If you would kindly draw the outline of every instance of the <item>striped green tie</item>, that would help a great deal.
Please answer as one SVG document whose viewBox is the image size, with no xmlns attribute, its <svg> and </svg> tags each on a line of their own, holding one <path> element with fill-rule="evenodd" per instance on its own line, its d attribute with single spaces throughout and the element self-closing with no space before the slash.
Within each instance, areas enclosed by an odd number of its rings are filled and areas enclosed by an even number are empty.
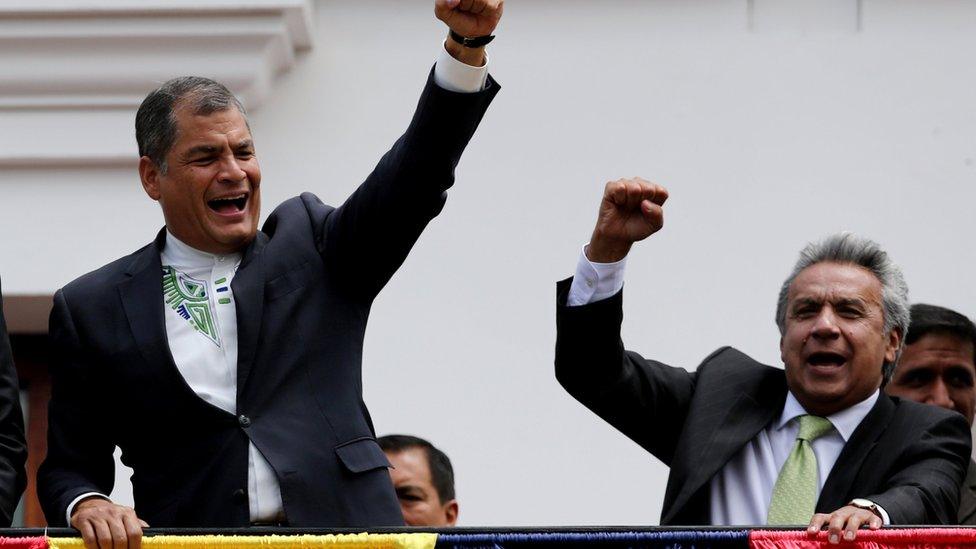
<svg viewBox="0 0 976 549">
<path fill-rule="evenodd" d="M 772 493 L 767 520 L 768 525 L 806 525 L 814 514 L 818 493 L 818 473 L 817 460 L 811 445 L 812 441 L 830 432 L 834 427 L 827 418 L 810 415 L 799 416 L 799 430 L 794 447 L 781 469 Z"/>
</svg>

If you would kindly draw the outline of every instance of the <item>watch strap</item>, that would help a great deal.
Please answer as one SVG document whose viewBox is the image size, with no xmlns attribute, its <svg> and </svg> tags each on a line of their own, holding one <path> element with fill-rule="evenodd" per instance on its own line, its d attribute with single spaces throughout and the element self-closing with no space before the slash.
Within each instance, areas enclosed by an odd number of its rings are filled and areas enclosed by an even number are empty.
<svg viewBox="0 0 976 549">
<path fill-rule="evenodd" d="M 493 41 L 496 35 L 489 35 L 477 37 L 465 37 L 457 33 L 453 30 L 450 30 L 449 35 L 452 40 L 465 47 L 474 48 L 482 47 Z"/>
</svg>

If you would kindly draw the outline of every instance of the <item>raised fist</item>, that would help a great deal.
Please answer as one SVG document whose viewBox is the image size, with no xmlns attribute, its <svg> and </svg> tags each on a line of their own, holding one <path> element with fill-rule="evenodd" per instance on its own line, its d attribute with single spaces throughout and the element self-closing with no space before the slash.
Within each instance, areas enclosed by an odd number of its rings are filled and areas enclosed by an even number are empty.
<svg viewBox="0 0 976 549">
<path fill-rule="evenodd" d="M 484 36 L 492 34 L 502 16 L 504 0 L 435 0 L 435 16 L 446 24 L 452 30 L 462 36 L 470 38 Z"/>
<path fill-rule="evenodd" d="M 591 261 L 605 263 L 618 261 L 627 255 L 633 243 L 644 239 L 661 229 L 663 225 L 663 205 L 668 197 L 668 191 L 661 186 L 636 177 L 627 179 L 620 179 L 607 183 L 601 203 L 597 221 L 586 254 Z"/>
</svg>

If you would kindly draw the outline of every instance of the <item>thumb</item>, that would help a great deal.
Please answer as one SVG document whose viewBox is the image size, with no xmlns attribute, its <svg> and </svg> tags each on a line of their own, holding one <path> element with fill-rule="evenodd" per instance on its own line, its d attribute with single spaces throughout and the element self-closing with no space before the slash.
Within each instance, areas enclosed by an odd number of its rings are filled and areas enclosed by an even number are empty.
<svg viewBox="0 0 976 549">
<path fill-rule="evenodd" d="M 461 0 L 435 0 L 435 7 L 439 9 L 452 9 L 458 6 Z"/>
<path fill-rule="evenodd" d="M 662 208 L 658 205 L 653 203 L 649 200 L 643 200 L 640 206 L 643 216 L 646 222 L 660 229 L 663 225 L 663 217 L 664 213 Z"/>
</svg>

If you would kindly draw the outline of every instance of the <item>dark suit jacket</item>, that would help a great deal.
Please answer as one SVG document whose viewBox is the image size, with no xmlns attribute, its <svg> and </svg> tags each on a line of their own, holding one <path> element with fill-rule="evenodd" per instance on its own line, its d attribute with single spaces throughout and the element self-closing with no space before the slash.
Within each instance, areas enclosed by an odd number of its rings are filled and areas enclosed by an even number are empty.
<svg viewBox="0 0 976 549">
<path fill-rule="evenodd" d="M 710 523 L 710 480 L 731 458 L 782 412 L 788 390 L 783 370 L 760 364 L 730 346 L 715 351 L 692 373 L 625 351 L 619 334 L 622 317 L 622 292 L 606 300 L 579 307 L 565 306 L 571 278 L 558 284 L 556 374 L 561 384 L 583 404 L 671 467 L 660 523 L 667 525 L 697 525 Z M 817 512 L 831 513 L 856 497 L 868 498 L 885 508 L 893 524 L 950 524 L 955 521 L 961 483 L 970 451 L 969 428 L 962 416 L 936 407 L 890 398 L 883 393 L 846 444 L 825 483 L 816 507 Z"/>
<path fill-rule="evenodd" d="M 364 333 L 372 301 L 400 265 L 427 223 L 442 210 L 460 156 L 499 86 L 491 79 L 483 92 L 462 95 L 439 88 L 430 77 L 410 126 L 363 184 L 337 209 L 306 193 L 276 207 L 246 251 L 231 286 L 236 300 L 239 344 L 237 417 L 198 399 L 175 368 L 166 339 L 160 255 L 164 232 L 151 245 L 74 281 L 56 293 L 51 319 L 53 394 L 51 400 L 48 456 L 39 473 L 39 496 L 49 523 L 62 526 L 67 504 L 86 491 L 109 493 L 113 484 L 113 447 L 121 447 L 123 462 L 135 469 L 132 478 L 136 512 L 152 526 L 237 526 L 249 523 L 247 496 L 247 446 L 250 439 L 272 465 L 279 480 L 285 513 L 291 526 L 354 527 L 402 525 L 402 517 L 387 470 L 388 462 L 375 440 L 370 416 L 362 399 L 361 362 Z"/>
<path fill-rule="evenodd" d="M 13 514 L 26 484 L 26 476 L 25 465 L 27 452 L 23 417 L 20 404 L 19 384 L 14 364 L 3 312 L 2 291 L 0 291 L 0 526 L 9 527 L 12 521 Z"/>
<path fill-rule="evenodd" d="M 961 487 L 960 502 L 957 518 L 957 524 L 962 525 L 976 525 L 976 462 L 970 460 L 968 467 L 966 476 Z"/>
</svg>

